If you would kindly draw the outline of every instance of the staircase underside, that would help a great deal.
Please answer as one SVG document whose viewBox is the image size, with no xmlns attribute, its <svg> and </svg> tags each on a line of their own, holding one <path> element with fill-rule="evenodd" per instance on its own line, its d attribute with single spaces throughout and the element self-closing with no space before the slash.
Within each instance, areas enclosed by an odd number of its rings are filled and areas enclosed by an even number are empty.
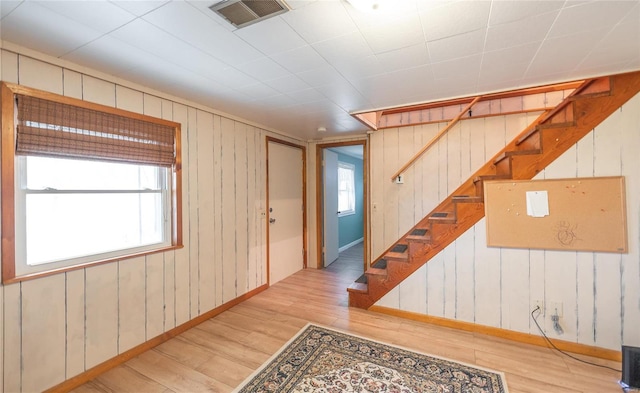
<svg viewBox="0 0 640 393">
<path fill-rule="evenodd" d="M 586 80 L 555 108 L 545 111 L 528 127 L 523 131 L 394 244 L 375 260 L 365 274 L 349 287 L 349 306 L 368 308 L 441 251 L 485 216 L 483 181 L 501 179 L 530 180 L 640 91 L 640 71 Z"/>
</svg>

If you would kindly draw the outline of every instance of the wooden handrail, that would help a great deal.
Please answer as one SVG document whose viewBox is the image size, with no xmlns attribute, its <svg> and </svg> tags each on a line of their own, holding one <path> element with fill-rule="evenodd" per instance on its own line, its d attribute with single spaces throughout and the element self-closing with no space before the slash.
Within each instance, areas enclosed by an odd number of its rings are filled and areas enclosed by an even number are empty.
<svg viewBox="0 0 640 393">
<path fill-rule="evenodd" d="M 405 171 L 412 165 L 436 142 L 450 129 L 459 121 L 461 117 L 471 109 L 483 96 L 477 96 L 455 117 L 450 121 L 448 125 L 444 128 L 435 136 L 417 153 L 390 178 L 392 182 L 401 174 Z"/>
</svg>

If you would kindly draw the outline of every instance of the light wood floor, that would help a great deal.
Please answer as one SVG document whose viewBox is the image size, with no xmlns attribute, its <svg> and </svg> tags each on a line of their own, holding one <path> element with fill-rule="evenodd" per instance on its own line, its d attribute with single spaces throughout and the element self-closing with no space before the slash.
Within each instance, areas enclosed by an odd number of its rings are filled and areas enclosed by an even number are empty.
<svg viewBox="0 0 640 393">
<path fill-rule="evenodd" d="M 237 306 L 172 339 L 81 386 L 74 392 L 189 392 L 210 391 L 229 392 L 246 378 L 304 326 L 309 322 L 331 327 L 422 352 L 505 372 L 510 393 L 533 392 L 549 393 L 576 392 L 604 393 L 621 391 L 617 384 L 619 373 L 577 362 L 546 348 L 516 343 L 503 339 L 445 328 L 347 307 L 348 298 L 345 288 L 362 273 L 362 268 L 340 259 L 324 270 L 309 269 L 301 271 Z M 617 362 L 588 359 L 615 368 L 621 367 Z"/>
</svg>

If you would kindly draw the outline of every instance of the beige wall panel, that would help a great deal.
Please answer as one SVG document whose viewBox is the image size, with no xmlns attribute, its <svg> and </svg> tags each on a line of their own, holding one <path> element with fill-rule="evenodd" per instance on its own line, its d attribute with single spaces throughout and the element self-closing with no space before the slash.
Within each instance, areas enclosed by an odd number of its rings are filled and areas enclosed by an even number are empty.
<svg viewBox="0 0 640 393">
<path fill-rule="evenodd" d="M 171 251 L 163 253 L 164 259 L 164 324 L 163 331 L 168 331 L 176 326 L 175 299 L 176 292 L 175 283 L 175 251 Z"/>
<path fill-rule="evenodd" d="M 144 94 L 141 92 L 121 86 L 122 85 L 116 85 L 116 107 L 129 111 L 142 114 L 144 111 Z"/>
<path fill-rule="evenodd" d="M 63 91 L 63 85 L 62 68 L 25 56 L 19 56 L 19 83 L 23 85 L 62 95 Z"/>
<path fill-rule="evenodd" d="M 1 80 L 7 82 L 14 83 L 18 83 L 18 55 L 12 52 L 2 50 L 2 57 L 1 59 L 2 63 L 0 67 L 0 72 Z"/>
<path fill-rule="evenodd" d="M 63 69 L 63 94 L 68 97 L 72 97 L 78 99 L 82 99 L 82 76 L 80 73 L 66 69 Z"/>
<path fill-rule="evenodd" d="M 414 207 L 413 212 L 416 224 L 428 212 L 424 212 L 423 193 L 423 185 L 425 174 L 425 160 L 423 155 L 421 158 L 417 160 L 413 167 L 414 174 L 413 195 Z M 416 151 L 422 148 L 425 144 L 423 141 L 426 130 L 423 126 L 413 126 L 414 140 L 414 145 Z"/>
<path fill-rule="evenodd" d="M 28 392 L 41 391 L 49 387 L 64 381 L 66 372 L 64 363 L 66 338 L 65 303 L 65 274 L 59 274 L 36 280 L 25 281 L 22 286 L 22 391 Z"/>
<path fill-rule="evenodd" d="M 622 290 L 621 286 L 622 256 L 602 253 L 595 253 L 595 286 L 596 290 L 595 307 L 595 329 L 596 345 L 613 349 L 619 349 L 620 344 L 622 297 Z M 595 129 L 594 164 L 594 176 L 616 176 L 622 174 L 622 164 L 621 158 L 623 149 L 622 144 L 622 113 L 625 108 L 615 112 L 604 122 Z"/>
<path fill-rule="evenodd" d="M 370 170 L 369 172 L 371 181 L 370 185 L 371 231 L 371 262 L 377 258 L 384 250 L 384 233 L 383 229 L 384 225 L 384 163 L 381 157 L 383 157 L 384 135 L 384 130 L 370 134 L 370 149 L 371 157 L 375 158 L 370 160 Z"/>
<path fill-rule="evenodd" d="M 65 273 L 66 277 L 66 378 L 70 378 L 84 371 L 85 359 L 85 303 L 84 299 L 85 291 L 85 271 L 82 269 L 71 271 Z"/>
<path fill-rule="evenodd" d="M 163 119 L 170 120 L 174 121 L 174 117 L 173 102 L 162 98 L 161 103 L 161 118 Z"/>
<path fill-rule="evenodd" d="M 260 154 L 258 162 L 260 165 L 259 169 L 260 177 L 259 184 L 260 182 L 260 204 L 263 210 L 266 210 L 266 191 L 267 187 L 266 174 L 267 170 L 266 159 L 266 131 L 260 129 L 259 133 L 258 144 Z M 261 259 L 260 257 L 261 279 L 260 284 L 267 284 L 267 247 L 266 242 L 267 224 L 266 218 L 261 220 L 260 228 L 261 230 L 260 239 Z"/>
<path fill-rule="evenodd" d="M 458 188 L 461 183 L 461 146 L 461 124 L 457 123 L 447 134 L 447 177 L 448 181 L 447 186 L 447 195 L 450 195 L 454 190 Z"/>
<path fill-rule="evenodd" d="M 529 250 L 524 250 L 503 248 L 501 252 L 501 302 L 500 306 L 502 310 L 501 323 L 501 327 L 509 330 L 524 331 L 528 331 L 529 327 L 529 312 L 531 311 L 529 307 L 529 279 L 528 275 L 529 267 Z"/>
<path fill-rule="evenodd" d="M 484 325 L 499 327 L 501 320 L 501 310 L 497 305 L 501 304 L 500 271 L 500 249 L 494 248 L 488 248 L 486 245 L 486 234 L 485 219 L 482 219 L 475 227 L 476 240 L 475 243 L 475 275 L 476 301 L 475 322 Z"/>
<path fill-rule="evenodd" d="M 237 285 L 235 289 L 234 297 L 244 294 L 249 291 L 248 278 L 249 265 L 248 256 L 248 223 L 249 211 L 254 212 L 248 199 L 248 173 L 249 169 L 247 163 L 247 137 L 248 127 L 246 124 L 236 123 L 236 129 L 234 134 L 235 140 L 235 171 L 236 175 L 235 184 L 235 203 L 236 253 L 236 277 L 235 281 Z"/>
<path fill-rule="evenodd" d="M 474 297 L 475 291 L 474 250 L 475 232 L 474 228 L 470 228 L 463 235 L 459 237 L 455 243 L 456 263 L 456 303 L 455 318 L 467 322 L 473 322 L 474 316 Z"/>
<path fill-rule="evenodd" d="M 595 345 L 594 328 L 594 310 L 595 304 L 594 281 L 594 254 L 590 252 L 577 252 L 576 255 L 576 297 L 578 301 L 576 305 L 576 311 L 577 315 L 576 324 L 576 330 L 577 342 L 589 345 Z"/>
<path fill-rule="evenodd" d="M 144 94 L 144 114 L 150 116 L 158 118 L 162 118 L 162 101 L 159 97 L 152 95 L 148 94 Z"/>
<path fill-rule="evenodd" d="M 83 75 L 83 99 L 92 102 L 114 107 L 115 105 L 115 86 L 114 84 L 101 79 L 95 78 L 87 75 Z"/>
<path fill-rule="evenodd" d="M 214 194 L 219 192 L 215 186 L 213 173 L 214 163 L 214 141 L 213 137 L 214 123 L 214 115 L 198 110 L 197 117 L 197 127 L 198 131 L 197 138 L 198 149 L 197 153 L 198 165 L 198 217 L 199 257 L 199 290 L 200 314 L 213 309 L 218 304 L 215 295 L 215 279 L 214 260 L 216 251 L 213 240 L 216 229 L 214 227 L 214 217 L 216 213 L 214 205 Z"/>
<path fill-rule="evenodd" d="M 182 226 L 183 248 L 175 251 L 175 321 L 177 326 L 190 320 L 190 260 L 189 255 L 190 235 L 189 186 L 189 144 L 188 107 L 177 104 L 173 106 L 173 120 L 181 124 L 182 150 L 183 169 L 182 172 Z"/>
<path fill-rule="evenodd" d="M 428 214 L 440 203 L 438 182 L 439 174 L 438 168 L 439 166 L 439 159 L 438 146 L 434 145 L 429 151 L 427 151 L 421 160 L 423 164 L 422 191 L 423 217 Z M 423 125 L 422 144 L 425 145 L 439 132 L 439 124 L 431 124 L 427 125 Z"/>
<path fill-rule="evenodd" d="M 21 391 L 21 380 L 22 372 L 21 364 L 22 360 L 21 345 L 22 340 L 21 295 L 21 284 L 17 283 L 2 287 L 4 304 L 3 309 L 3 355 L 3 384 L 4 392 L 17 392 Z"/>
<path fill-rule="evenodd" d="M 259 245 L 258 241 L 259 237 L 260 213 L 260 206 L 258 197 L 259 193 L 257 191 L 260 186 L 258 182 L 259 177 L 257 171 L 256 162 L 259 158 L 256 153 L 256 139 L 257 133 L 255 127 L 249 127 L 247 137 L 247 198 L 248 202 L 247 209 L 248 218 L 247 237 L 247 256 L 248 260 L 247 281 L 248 289 L 252 289 L 257 287 L 259 281 L 258 277 Z"/>
<path fill-rule="evenodd" d="M 146 305 L 146 339 L 149 340 L 163 333 L 164 329 L 164 261 L 164 254 L 160 253 L 146 255 L 146 263 L 145 289 Z"/>
<path fill-rule="evenodd" d="M 640 95 L 636 95 L 628 105 L 632 109 L 622 111 L 622 118 L 620 124 L 622 131 L 622 174 L 626 179 L 628 232 L 628 239 L 640 239 L 640 196 L 640 168 L 637 164 L 640 150 L 640 110 L 632 110 L 640 107 Z M 623 313 L 622 330 L 623 334 L 622 341 L 625 345 L 640 346 L 640 302 L 640 253 L 638 242 L 629 241 L 629 253 L 622 255 L 624 273 L 622 283 L 624 289 L 622 309 Z M 623 164 L 636 162 L 636 165 Z"/>
<path fill-rule="evenodd" d="M 400 285 L 398 289 L 399 295 L 399 307 L 407 311 L 426 314 L 427 310 L 427 284 L 426 273 L 427 265 L 423 265 L 411 276 Z"/>
<path fill-rule="evenodd" d="M 222 197 L 221 211 L 222 221 L 222 247 L 221 251 L 222 255 L 222 299 L 217 299 L 218 301 L 227 302 L 235 297 L 236 289 L 237 267 L 236 262 L 237 254 L 236 250 L 237 242 L 235 229 L 236 217 L 236 175 L 235 156 L 236 152 L 235 147 L 235 139 L 234 135 L 239 124 L 227 119 L 222 119 L 222 137 L 221 144 L 222 148 L 221 161 L 222 175 L 220 192 Z"/>
<path fill-rule="evenodd" d="M 415 165 L 410 166 L 403 175 L 404 184 L 395 184 L 398 197 L 398 236 L 401 236 L 407 232 L 416 224 L 415 209 L 414 190 L 416 186 L 420 181 L 416 175 Z M 414 127 L 407 127 L 398 133 L 398 159 L 397 170 L 407 162 L 420 148 L 419 143 L 415 143 Z"/>
<path fill-rule="evenodd" d="M 386 294 L 380 299 L 377 301 L 376 305 L 384 307 L 393 308 L 400 308 L 400 287 L 396 287 Z"/>
<path fill-rule="evenodd" d="M 444 257 L 442 251 L 428 262 L 426 266 L 427 296 L 427 313 L 430 315 L 440 317 L 444 317 L 445 290 L 444 283 Z"/>
<path fill-rule="evenodd" d="M 529 311 L 535 309 L 534 305 L 536 300 L 544 301 L 545 297 L 545 286 L 544 282 L 545 274 L 544 270 L 545 266 L 545 250 L 530 250 L 529 257 L 529 290 L 530 302 L 528 307 Z M 542 328 L 544 328 L 546 316 L 544 312 L 537 312 L 533 314 Z M 529 319 L 529 333 L 538 335 L 540 333 L 533 320 Z"/>
<path fill-rule="evenodd" d="M 222 304 L 223 300 L 223 251 L 224 247 L 223 240 L 224 239 L 222 210 L 224 208 L 222 192 L 225 187 L 223 183 L 222 164 L 222 160 L 223 152 L 226 146 L 223 146 L 223 132 L 233 132 L 233 121 L 215 115 L 213 129 L 213 154 L 214 158 L 213 175 L 213 187 L 215 191 L 213 198 L 215 212 L 212 223 L 215 230 L 212 240 L 215 252 L 214 258 L 212 260 L 215 278 L 212 295 L 214 296 L 216 306 Z"/>
<path fill-rule="evenodd" d="M 86 307 L 85 368 L 88 369 L 117 355 L 118 350 L 118 266 L 115 262 L 86 269 L 85 285 L 86 291 L 85 295 Z"/>
<path fill-rule="evenodd" d="M 438 192 L 438 204 L 449 195 L 448 188 L 448 170 L 449 166 L 448 157 L 448 135 L 443 135 L 433 147 L 435 154 L 437 151 L 437 162 L 438 164 L 434 169 L 438 175 L 437 182 L 433 185 L 437 186 Z M 458 164 L 456 163 L 451 163 L 451 165 Z"/>
<path fill-rule="evenodd" d="M 382 160 L 383 164 L 383 178 L 379 180 L 383 182 L 384 203 L 381 207 L 383 212 L 383 251 L 389 247 L 399 238 L 398 225 L 398 206 L 399 202 L 398 195 L 400 185 L 391 182 L 391 177 L 404 163 L 399 160 L 398 134 L 399 132 L 397 128 L 384 130 L 384 135 L 383 156 Z"/>
<path fill-rule="evenodd" d="M 118 266 L 118 315 L 119 317 L 118 348 L 120 354 L 142 343 L 146 340 L 146 297 L 145 288 L 146 266 L 144 256 L 139 258 L 129 259 L 117 262 Z"/>
<path fill-rule="evenodd" d="M 456 254 L 455 241 L 441 252 L 444 263 L 443 266 L 444 282 L 443 280 L 444 289 L 443 293 L 444 299 L 444 317 L 452 319 L 455 319 L 456 315 L 456 307 L 457 281 L 456 272 L 458 263 Z"/>
<path fill-rule="evenodd" d="M 189 243 L 184 245 L 188 247 L 189 254 L 190 290 L 190 318 L 194 318 L 200 314 L 199 297 L 199 279 L 200 275 L 199 262 L 199 224 L 200 218 L 198 212 L 198 174 L 199 170 L 198 161 L 198 140 L 197 117 L 197 110 L 193 108 L 188 108 L 188 142 L 186 146 L 188 150 L 188 169 L 184 173 L 188 181 L 187 185 L 188 187 L 186 206 L 183 200 L 183 210 L 190 218 L 188 227 L 183 227 L 183 230 L 189 231 Z"/>
</svg>

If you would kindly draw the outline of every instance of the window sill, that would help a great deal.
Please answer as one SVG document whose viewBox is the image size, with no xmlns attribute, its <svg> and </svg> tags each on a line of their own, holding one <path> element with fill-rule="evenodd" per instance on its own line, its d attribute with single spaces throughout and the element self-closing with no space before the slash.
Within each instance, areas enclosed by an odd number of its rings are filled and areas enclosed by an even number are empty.
<svg viewBox="0 0 640 393">
<path fill-rule="evenodd" d="M 352 211 L 340 212 L 338 214 L 338 218 L 343 217 L 357 214 L 352 209 Z"/>
</svg>

